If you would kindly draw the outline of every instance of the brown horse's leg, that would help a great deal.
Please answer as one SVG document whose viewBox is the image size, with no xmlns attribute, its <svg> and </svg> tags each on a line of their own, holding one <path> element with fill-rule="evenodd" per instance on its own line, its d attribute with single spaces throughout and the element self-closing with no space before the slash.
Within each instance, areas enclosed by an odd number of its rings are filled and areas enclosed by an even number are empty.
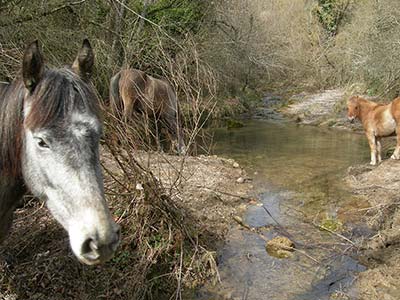
<svg viewBox="0 0 400 300">
<path fill-rule="evenodd" d="M 392 159 L 396 159 L 396 160 L 400 159 L 400 124 L 399 124 L 396 129 L 397 138 L 397 142 L 395 150 L 392 156 L 391 157 Z"/>
<path fill-rule="evenodd" d="M 186 152 L 186 148 L 183 140 L 182 129 L 175 115 L 176 114 L 170 114 L 164 118 L 166 125 L 168 134 L 171 141 L 174 149 L 176 149 L 179 155 L 184 155 Z"/>
<path fill-rule="evenodd" d="M 367 138 L 369 143 L 371 154 L 371 159 L 370 164 L 372 165 L 376 165 L 377 163 L 377 149 L 376 138 L 374 134 L 372 133 L 367 133 Z"/>
</svg>

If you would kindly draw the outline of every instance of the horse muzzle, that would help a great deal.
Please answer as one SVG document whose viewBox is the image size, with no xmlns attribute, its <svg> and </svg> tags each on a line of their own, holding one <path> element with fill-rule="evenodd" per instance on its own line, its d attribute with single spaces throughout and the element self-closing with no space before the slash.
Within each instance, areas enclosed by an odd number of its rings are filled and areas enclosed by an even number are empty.
<svg viewBox="0 0 400 300">
<path fill-rule="evenodd" d="M 111 258 L 115 252 L 120 242 L 120 232 L 118 228 L 109 242 L 104 242 L 95 237 L 90 237 L 86 239 L 83 243 L 81 248 L 81 252 L 78 258 L 81 262 L 88 265 L 92 265 L 99 264 L 105 262 Z"/>
<path fill-rule="evenodd" d="M 107 230 L 97 231 L 92 232 L 86 231 L 85 233 L 85 227 L 79 231 L 75 230 L 70 233 L 70 239 L 72 250 L 79 261 L 87 265 L 94 265 L 106 262 L 107 261 L 112 258 L 120 242 L 120 226 L 114 223 L 107 226 Z"/>
</svg>

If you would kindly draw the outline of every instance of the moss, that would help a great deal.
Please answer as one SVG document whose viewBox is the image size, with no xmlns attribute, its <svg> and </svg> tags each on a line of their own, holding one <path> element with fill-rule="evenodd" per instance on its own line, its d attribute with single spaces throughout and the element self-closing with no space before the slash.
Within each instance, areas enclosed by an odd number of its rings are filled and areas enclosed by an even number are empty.
<svg viewBox="0 0 400 300">
<path fill-rule="evenodd" d="M 240 121 L 232 119 L 227 119 L 226 121 L 226 125 L 227 129 L 231 129 L 240 128 L 244 127 L 244 123 Z"/>
<path fill-rule="evenodd" d="M 282 236 L 278 236 L 270 240 L 266 243 L 265 248 L 268 254 L 271 256 L 278 258 L 290 258 L 292 255 L 291 251 L 292 252 L 294 248 L 294 243 L 290 240 L 287 238 Z"/>
<path fill-rule="evenodd" d="M 343 225 L 338 219 L 333 217 L 327 216 L 326 219 L 322 220 L 320 224 L 321 229 L 329 230 L 330 231 L 334 232 L 341 231 L 343 227 Z"/>
</svg>

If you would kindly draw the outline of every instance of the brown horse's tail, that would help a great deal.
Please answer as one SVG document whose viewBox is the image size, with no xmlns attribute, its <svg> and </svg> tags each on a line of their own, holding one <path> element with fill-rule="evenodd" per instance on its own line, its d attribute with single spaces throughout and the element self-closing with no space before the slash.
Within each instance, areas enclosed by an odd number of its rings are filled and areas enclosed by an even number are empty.
<svg viewBox="0 0 400 300">
<path fill-rule="evenodd" d="M 121 97 L 119 88 L 119 84 L 121 76 L 121 72 L 118 72 L 117 74 L 112 77 L 110 81 L 109 92 L 109 97 L 111 109 L 113 113 L 113 114 L 117 116 L 122 114 L 123 108 L 122 98 Z"/>
</svg>

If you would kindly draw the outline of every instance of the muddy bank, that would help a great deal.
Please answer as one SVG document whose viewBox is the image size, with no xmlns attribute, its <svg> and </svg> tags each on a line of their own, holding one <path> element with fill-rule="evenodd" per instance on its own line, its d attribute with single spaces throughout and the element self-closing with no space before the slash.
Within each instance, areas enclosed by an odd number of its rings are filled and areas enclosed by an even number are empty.
<svg viewBox="0 0 400 300">
<path fill-rule="evenodd" d="M 400 220 L 399 199 L 400 182 L 399 178 L 400 168 L 400 161 L 386 160 L 377 167 L 363 166 L 353 167 L 349 169 L 349 174 L 346 180 L 355 193 L 367 200 L 370 204 L 370 208 L 364 212 L 368 215 L 368 225 L 377 233 L 371 238 L 366 240 L 362 245 L 362 251 L 360 257 L 370 269 L 360 274 L 356 283 L 360 293 L 360 299 L 371 300 L 396 300 L 400 299 Z"/>
</svg>

